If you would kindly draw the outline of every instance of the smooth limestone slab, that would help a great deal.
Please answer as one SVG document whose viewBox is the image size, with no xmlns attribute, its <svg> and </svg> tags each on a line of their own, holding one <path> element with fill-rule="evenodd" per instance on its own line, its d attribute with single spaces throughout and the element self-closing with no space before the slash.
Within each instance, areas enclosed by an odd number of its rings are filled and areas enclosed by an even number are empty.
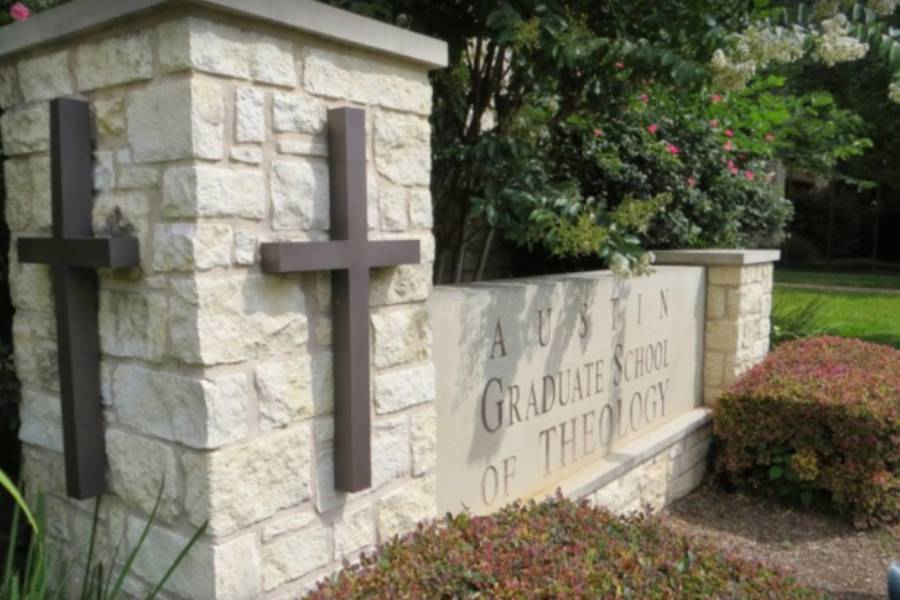
<svg viewBox="0 0 900 600">
<path fill-rule="evenodd" d="M 592 465 L 605 472 L 616 450 L 637 443 L 678 418 L 693 412 L 701 403 L 705 276 L 703 267 L 660 267 L 651 276 L 622 280 L 607 271 L 470 285 L 436 287 L 429 303 L 434 343 L 433 356 L 437 372 L 438 450 L 438 510 L 455 512 L 466 508 L 477 514 L 490 512 L 511 501 L 541 493 L 576 475 L 581 481 L 592 479 Z"/>
</svg>

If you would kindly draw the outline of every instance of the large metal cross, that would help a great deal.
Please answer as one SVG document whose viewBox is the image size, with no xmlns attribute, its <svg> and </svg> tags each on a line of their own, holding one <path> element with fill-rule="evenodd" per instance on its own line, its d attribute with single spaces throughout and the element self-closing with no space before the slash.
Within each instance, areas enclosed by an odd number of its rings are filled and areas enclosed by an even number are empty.
<svg viewBox="0 0 900 600">
<path fill-rule="evenodd" d="M 101 495 L 105 490 L 105 450 L 100 390 L 97 275 L 94 269 L 127 267 L 139 264 L 139 243 L 134 237 L 94 238 L 92 223 L 93 189 L 93 158 L 89 103 L 80 100 L 61 98 L 51 101 L 50 115 L 52 198 L 52 238 L 20 238 L 17 243 L 18 259 L 20 263 L 41 263 L 50 265 L 55 302 L 67 493 L 74 498 L 83 499 Z"/>
<path fill-rule="evenodd" d="M 339 108 L 328 111 L 331 208 L 331 240 L 323 242 L 274 242 L 261 245 L 262 268 L 265 272 L 282 274 L 309 271 L 332 271 L 335 423 L 335 484 L 338 489 L 351 492 L 367 489 L 371 484 L 369 333 L 369 290 L 370 268 L 418 263 L 420 254 L 418 240 L 386 241 L 369 241 L 367 234 L 365 111 L 355 108 Z"/>
</svg>

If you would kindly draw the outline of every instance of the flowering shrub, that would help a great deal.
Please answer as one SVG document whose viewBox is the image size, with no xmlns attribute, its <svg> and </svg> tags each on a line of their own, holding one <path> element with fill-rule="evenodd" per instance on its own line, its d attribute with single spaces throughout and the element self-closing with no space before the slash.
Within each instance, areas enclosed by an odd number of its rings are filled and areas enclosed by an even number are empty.
<svg viewBox="0 0 900 600">
<path fill-rule="evenodd" d="M 308 599 L 355 598 L 711 598 L 819 598 L 817 594 L 799 587 L 779 573 L 694 546 L 686 539 L 672 533 L 651 517 L 617 518 L 600 509 L 558 498 L 539 504 L 513 505 L 490 517 L 460 515 L 419 529 L 403 538 L 392 540 L 375 553 L 364 557 L 360 566 L 348 567 L 333 579 L 321 583 Z"/>
<path fill-rule="evenodd" d="M 824 336 L 785 343 L 777 348 L 765 361 L 745 374 L 718 402 L 715 408 L 715 432 L 722 445 L 717 460 L 717 471 L 736 485 L 812 504 L 827 504 L 852 517 L 859 526 L 900 521 L 900 350 L 851 339 Z"/>
</svg>

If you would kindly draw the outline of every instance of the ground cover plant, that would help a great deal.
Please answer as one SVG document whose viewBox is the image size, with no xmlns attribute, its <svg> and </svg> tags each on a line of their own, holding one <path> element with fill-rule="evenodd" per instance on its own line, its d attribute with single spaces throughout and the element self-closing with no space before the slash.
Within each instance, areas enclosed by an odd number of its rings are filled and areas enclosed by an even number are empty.
<svg viewBox="0 0 900 600">
<path fill-rule="evenodd" d="M 845 292 L 798 289 L 776 288 L 774 292 L 773 314 L 772 318 L 774 326 L 784 330 L 789 338 L 802 337 L 827 333 L 844 337 L 850 337 L 900 348 L 900 294 Z M 807 313 L 800 324 L 793 316 L 803 312 Z M 816 308 L 810 312 L 809 307 Z"/>
<path fill-rule="evenodd" d="M 754 367 L 718 400 L 714 410 L 715 434 L 720 445 L 715 469 L 727 482 L 742 488 L 810 505 L 826 506 L 850 517 L 858 525 L 869 526 L 900 521 L 900 351 L 884 346 L 829 335 L 784 343 L 771 353 L 763 363 Z"/>
<path fill-rule="evenodd" d="M 710 551 L 672 533 L 654 517 L 616 517 L 603 510 L 558 497 L 541 503 L 515 504 L 485 518 L 461 514 L 420 528 L 404 537 L 393 539 L 373 554 L 366 555 L 359 566 L 349 566 L 331 580 L 327 580 L 307 597 L 313 600 L 336 598 L 670 598 L 820 598 L 816 593 L 796 585 L 791 578 L 770 569 Z"/>
</svg>

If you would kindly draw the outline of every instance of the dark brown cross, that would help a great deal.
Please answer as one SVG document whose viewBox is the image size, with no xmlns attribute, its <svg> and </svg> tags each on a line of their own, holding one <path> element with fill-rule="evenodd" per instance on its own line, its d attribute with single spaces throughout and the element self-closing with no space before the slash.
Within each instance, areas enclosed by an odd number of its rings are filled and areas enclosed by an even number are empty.
<svg viewBox="0 0 900 600">
<path fill-rule="evenodd" d="M 52 238 L 19 238 L 17 246 L 19 263 L 47 263 L 51 270 L 55 302 L 67 492 L 74 498 L 83 499 L 101 495 L 105 490 L 105 450 L 100 391 L 97 275 L 95 269 L 133 266 L 139 263 L 139 243 L 134 237 L 108 238 L 93 238 L 92 217 L 93 195 L 93 159 L 89 103 L 80 100 L 61 98 L 51 101 L 50 116 L 52 199 Z"/>
<path fill-rule="evenodd" d="M 420 253 L 418 240 L 386 241 L 368 241 L 367 231 L 365 111 L 357 108 L 337 108 L 328 111 L 331 209 L 331 242 L 274 242 L 261 245 L 262 266 L 263 272 L 280 274 L 310 271 L 332 271 L 335 418 L 335 485 L 339 489 L 353 493 L 371 486 L 369 334 L 369 291 L 370 269 L 419 262 Z"/>
</svg>

